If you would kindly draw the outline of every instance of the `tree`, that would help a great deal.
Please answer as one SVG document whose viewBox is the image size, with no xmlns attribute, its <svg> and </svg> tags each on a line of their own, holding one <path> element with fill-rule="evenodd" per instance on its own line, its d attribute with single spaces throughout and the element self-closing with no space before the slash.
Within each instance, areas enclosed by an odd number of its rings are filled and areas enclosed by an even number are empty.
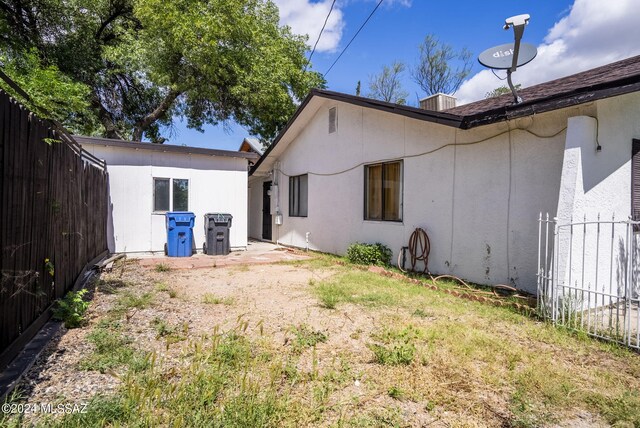
<svg viewBox="0 0 640 428">
<path fill-rule="evenodd" d="M 507 86 L 503 85 L 485 94 L 485 99 L 498 97 L 505 94 L 510 94 L 512 93 L 511 89 Z M 516 84 L 515 87 L 516 91 L 520 90 L 521 88 L 521 84 Z"/>
<path fill-rule="evenodd" d="M 162 126 L 169 126 L 175 116 L 185 116 L 189 127 L 201 130 L 204 124 L 218 124 L 234 120 L 265 141 L 273 138 L 295 110 L 297 100 L 302 99 L 312 87 L 324 87 L 324 81 L 319 73 L 305 70 L 305 38 L 291 34 L 289 27 L 280 27 L 277 7 L 268 0 L 0 0 L 0 28 L 11 29 L 0 42 L 16 53 L 34 48 L 43 66 L 52 65 L 74 82 L 82 83 L 89 88 L 89 109 L 99 121 L 99 131 L 106 137 L 139 140 L 145 137 L 160 143 Z"/>
<path fill-rule="evenodd" d="M 401 82 L 401 75 L 405 69 L 405 65 L 399 62 L 395 62 L 390 66 L 384 66 L 382 70 L 379 74 L 371 76 L 369 80 L 369 90 L 368 97 L 388 102 L 405 105 L 409 94 L 403 90 Z"/>
<path fill-rule="evenodd" d="M 355 95 L 358 96 L 362 95 L 361 94 L 361 82 L 359 79 L 356 86 L 356 91 Z"/>
<path fill-rule="evenodd" d="M 457 91 L 464 80 L 471 73 L 472 61 L 472 53 L 465 48 L 457 52 L 450 44 L 442 43 L 434 34 L 429 34 L 419 46 L 419 56 L 417 65 L 412 70 L 412 79 L 429 95 L 433 95 L 438 93 L 453 94 Z M 459 66 L 454 68 L 452 64 L 454 60 L 458 60 Z"/>
</svg>

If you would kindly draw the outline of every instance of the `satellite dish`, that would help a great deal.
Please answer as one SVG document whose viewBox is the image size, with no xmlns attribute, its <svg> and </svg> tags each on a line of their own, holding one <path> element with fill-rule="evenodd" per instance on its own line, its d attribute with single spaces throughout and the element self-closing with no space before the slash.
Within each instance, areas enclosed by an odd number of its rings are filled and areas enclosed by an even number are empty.
<svg viewBox="0 0 640 428">
<path fill-rule="evenodd" d="M 486 67 L 493 69 L 502 69 L 507 70 L 507 81 L 513 94 L 515 105 L 523 101 L 518 95 L 515 87 L 512 82 L 511 76 L 517 69 L 517 67 L 527 64 L 536 57 L 537 53 L 536 47 L 530 44 L 521 42 L 524 32 L 525 26 L 529 24 L 530 17 L 527 13 L 507 18 L 503 29 L 508 30 L 513 27 L 514 33 L 514 43 L 505 44 L 490 48 L 482 52 L 478 58 L 479 62 Z"/>
<path fill-rule="evenodd" d="M 478 58 L 479 62 L 486 67 L 494 69 L 506 70 L 512 68 L 513 64 L 514 47 L 515 43 L 508 43 L 487 49 L 480 54 Z M 526 43 L 521 43 L 516 66 L 519 67 L 525 65 L 534 59 L 537 54 L 537 49 L 534 45 Z"/>
</svg>

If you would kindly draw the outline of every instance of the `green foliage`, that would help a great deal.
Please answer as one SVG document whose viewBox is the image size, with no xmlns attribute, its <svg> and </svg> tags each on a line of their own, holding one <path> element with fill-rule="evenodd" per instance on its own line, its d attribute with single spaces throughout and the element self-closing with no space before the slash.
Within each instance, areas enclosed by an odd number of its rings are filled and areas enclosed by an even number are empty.
<svg viewBox="0 0 640 428">
<path fill-rule="evenodd" d="M 29 95 L 30 101 L 25 99 L 2 80 L 0 80 L 0 87 L 29 108 L 43 118 L 57 120 L 73 132 L 87 134 L 91 134 L 97 125 L 96 118 L 90 110 L 88 101 L 90 92 L 90 88 L 86 85 L 76 81 L 60 71 L 56 65 L 41 63 L 37 49 L 33 48 L 27 51 L 14 55 L 0 52 L 0 64 L 3 64 L 3 71 L 23 89 Z"/>
<path fill-rule="evenodd" d="M 305 348 L 315 347 L 319 343 L 324 343 L 327 339 L 327 335 L 320 331 L 315 331 L 309 326 L 305 324 L 300 324 L 299 326 L 295 326 L 291 329 L 295 336 L 293 345 L 295 353 L 301 353 Z"/>
<path fill-rule="evenodd" d="M 498 97 L 505 94 L 510 94 L 512 93 L 511 89 L 507 86 L 503 85 L 485 94 L 485 98 L 493 98 Z M 521 84 L 517 84 L 516 83 L 515 88 L 517 91 L 521 89 Z"/>
<path fill-rule="evenodd" d="M 380 243 L 372 244 L 354 243 L 348 247 L 346 256 L 349 261 L 356 264 L 371 265 L 389 265 L 392 253 L 389 247 Z"/>
<path fill-rule="evenodd" d="M 86 321 L 84 315 L 89 306 L 89 302 L 84 301 L 83 298 L 87 291 L 85 288 L 77 292 L 68 292 L 63 299 L 58 299 L 55 304 L 53 311 L 53 317 L 57 320 L 63 321 L 66 328 L 76 328 L 84 325 Z"/>
<path fill-rule="evenodd" d="M 149 361 L 145 353 L 135 350 L 131 345 L 133 341 L 130 337 L 124 335 L 119 331 L 119 327 L 115 325 L 108 326 L 100 325 L 93 330 L 88 336 L 89 342 L 93 344 L 94 348 L 93 352 L 80 361 L 79 366 L 82 370 L 97 371 L 104 373 L 117 367 L 126 366 L 134 372 L 138 372 L 146 369 L 149 365 Z"/>
<path fill-rule="evenodd" d="M 409 325 L 401 329 L 387 328 L 380 333 L 372 336 L 373 338 L 382 343 L 382 344 L 373 343 L 368 345 L 369 349 L 373 351 L 374 355 L 374 360 L 377 364 L 394 366 L 401 365 L 407 365 L 412 363 L 417 349 L 414 342 L 424 336 L 424 331 L 411 325 Z"/>
<path fill-rule="evenodd" d="M 383 66 L 382 71 L 378 74 L 371 76 L 369 80 L 369 93 L 366 95 L 370 98 L 381 100 L 387 102 L 405 105 L 409 94 L 402 87 L 401 76 L 406 67 L 402 62 L 395 62 L 390 66 Z"/>
<path fill-rule="evenodd" d="M 56 66 L 54 87 L 60 82 L 77 84 L 55 93 L 70 93 L 71 98 L 55 97 L 65 103 L 63 110 L 91 130 L 100 132 L 109 137 L 139 140 L 143 137 L 159 143 L 163 142 L 161 128 L 170 126 L 174 117 L 185 117 L 189 127 L 201 130 L 204 124 L 224 123 L 232 119 L 245 126 L 250 133 L 268 141 L 282 128 L 296 107 L 296 100 L 304 98 L 311 88 L 324 86 L 324 80 L 320 74 L 310 69 L 306 71 L 306 39 L 291 32 L 290 28 L 280 26 L 278 10 L 273 2 L 260 0 L 177 0 L 48 0 L 42 1 L 16 2 L 0 11 L 0 27 L 7 36 L 0 41 L 17 57 L 26 52 L 34 52 L 45 71 Z M 38 83 L 37 88 L 47 89 Z M 85 115 L 88 109 L 92 117 Z M 47 81 L 39 77 L 38 82 Z"/>
</svg>

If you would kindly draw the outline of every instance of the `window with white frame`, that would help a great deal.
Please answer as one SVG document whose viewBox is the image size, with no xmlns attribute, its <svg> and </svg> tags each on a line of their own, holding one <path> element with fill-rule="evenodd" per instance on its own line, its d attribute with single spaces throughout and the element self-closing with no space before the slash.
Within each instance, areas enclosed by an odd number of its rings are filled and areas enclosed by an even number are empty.
<svg viewBox="0 0 640 428">
<path fill-rule="evenodd" d="M 189 179 L 153 178 L 153 198 L 154 202 L 153 209 L 154 212 L 181 211 L 188 211 L 188 197 Z"/>
</svg>

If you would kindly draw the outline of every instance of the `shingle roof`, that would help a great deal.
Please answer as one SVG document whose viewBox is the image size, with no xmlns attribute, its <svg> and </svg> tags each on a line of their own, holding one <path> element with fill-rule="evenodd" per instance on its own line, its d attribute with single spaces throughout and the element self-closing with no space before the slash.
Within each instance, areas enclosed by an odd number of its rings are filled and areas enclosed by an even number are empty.
<svg viewBox="0 0 640 428">
<path fill-rule="evenodd" d="M 519 90 L 518 94 L 523 100 L 522 105 L 528 105 L 558 96 L 590 90 L 605 86 L 610 86 L 612 82 L 628 79 L 637 82 L 640 75 L 640 55 L 586 71 L 526 88 Z M 513 105 L 513 97 L 510 93 L 501 96 L 482 100 L 446 110 L 447 113 L 463 116 L 477 115 L 493 110 Z"/>
<path fill-rule="evenodd" d="M 313 89 L 301 104 L 284 128 L 250 171 L 252 175 L 270 154 L 297 119 L 300 114 L 314 97 L 325 98 L 412 118 L 462 129 L 467 129 L 498 122 L 555 110 L 610 97 L 640 91 L 640 55 L 580 73 L 523 89 L 519 93 L 524 101 L 515 105 L 511 94 L 483 100 L 440 112 L 426 110 L 325 90 Z"/>
</svg>

